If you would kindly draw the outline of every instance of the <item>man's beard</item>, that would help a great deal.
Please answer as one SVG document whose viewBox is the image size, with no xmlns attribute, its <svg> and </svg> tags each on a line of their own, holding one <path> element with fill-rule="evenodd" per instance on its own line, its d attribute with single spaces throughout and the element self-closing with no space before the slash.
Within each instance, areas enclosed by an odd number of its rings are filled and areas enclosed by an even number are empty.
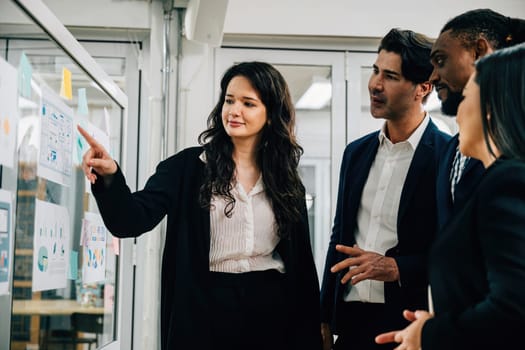
<svg viewBox="0 0 525 350">
<path fill-rule="evenodd" d="M 463 98 L 463 96 L 461 92 L 453 92 L 449 90 L 448 89 L 447 99 L 444 101 L 442 101 L 441 110 L 443 114 L 450 116 L 456 116 L 459 105 L 461 102 Z"/>
</svg>

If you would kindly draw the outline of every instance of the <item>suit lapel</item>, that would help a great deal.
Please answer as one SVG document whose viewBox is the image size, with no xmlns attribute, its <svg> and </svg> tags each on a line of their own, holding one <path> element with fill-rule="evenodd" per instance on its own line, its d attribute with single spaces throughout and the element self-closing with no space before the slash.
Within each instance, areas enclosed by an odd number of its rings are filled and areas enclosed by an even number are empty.
<svg viewBox="0 0 525 350">
<path fill-rule="evenodd" d="M 466 163 L 461 177 L 459 181 L 460 183 L 464 178 L 468 178 L 469 177 L 468 174 L 474 169 L 475 169 L 478 163 L 475 159 L 473 159 L 469 158 Z"/>
<path fill-rule="evenodd" d="M 452 143 L 452 144 L 446 151 L 447 156 L 443 161 L 447 164 L 446 171 L 446 176 L 442 176 L 441 178 L 446 181 L 442 185 L 449 188 L 450 190 L 450 176 L 452 169 L 457 148 L 459 143 L 458 139 L 456 134 L 456 138 Z"/>
<path fill-rule="evenodd" d="M 455 188 L 455 198 L 454 203 L 452 209 L 452 213 L 456 212 L 456 211 L 461 209 L 461 208 L 471 195 L 474 189 L 477 185 L 481 177 L 485 170 L 481 162 L 475 159 L 471 158 L 467 160 L 464 170 L 458 183 Z"/>
<path fill-rule="evenodd" d="M 362 149 L 355 151 L 362 154 L 362 157 L 357 156 L 355 160 L 351 159 L 352 164 L 349 165 L 349 170 L 346 176 L 347 186 L 348 190 L 346 192 L 345 197 L 348 204 L 348 211 L 347 209 L 348 216 L 353 221 L 348 224 L 343 226 L 352 230 L 352 234 L 347 235 L 343 235 L 343 237 L 354 237 L 353 232 L 355 228 L 357 220 L 357 212 L 360 205 L 363 189 L 369 174 L 370 169 L 375 159 L 379 145 L 378 133 L 377 132 L 367 144 L 363 145 Z M 350 242 L 342 242 L 346 244 Z"/>
<path fill-rule="evenodd" d="M 430 122 L 422 136 L 422 137 L 416 149 L 407 174 L 404 184 L 400 199 L 400 203 L 397 220 L 398 227 L 401 219 L 404 215 L 417 186 L 418 181 L 421 175 L 425 170 L 428 165 L 434 158 L 432 153 L 434 148 L 433 143 L 433 136 L 436 128 L 432 122 Z"/>
</svg>

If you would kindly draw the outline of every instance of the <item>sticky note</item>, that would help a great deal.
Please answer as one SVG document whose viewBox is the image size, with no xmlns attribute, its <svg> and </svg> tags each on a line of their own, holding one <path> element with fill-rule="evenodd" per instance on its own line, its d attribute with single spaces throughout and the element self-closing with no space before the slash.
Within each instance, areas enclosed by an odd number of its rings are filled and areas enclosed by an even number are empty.
<svg viewBox="0 0 525 350">
<path fill-rule="evenodd" d="M 62 74 L 62 79 L 60 92 L 60 96 L 66 99 L 71 100 L 72 98 L 72 89 L 71 76 L 71 72 L 67 68 L 63 67 Z"/>
<path fill-rule="evenodd" d="M 78 100 L 77 111 L 78 115 L 88 115 L 89 109 L 88 111 L 88 106 L 86 94 L 86 89 L 84 88 L 80 88 L 76 91 L 78 91 Z"/>
<path fill-rule="evenodd" d="M 9 135 L 11 130 L 11 125 L 9 119 L 5 118 L 2 122 L 2 127 L 4 135 Z"/>
<path fill-rule="evenodd" d="M 19 85 L 18 83 L 20 94 L 24 97 L 31 99 L 31 87 L 32 71 L 32 67 L 25 53 L 22 53 L 19 64 L 19 69 L 18 73 Z"/>
<path fill-rule="evenodd" d="M 112 241 L 113 251 L 115 255 L 119 255 L 119 239 L 116 237 L 112 237 Z"/>
<path fill-rule="evenodd" d="M 115 295 L 114 286 L 110 284 L 106 283 L 104 286 L 104 309 L 105 313 L 110 313 L 114 312 L 114 301 Z"/>
<path fill-rule="evenodd" d="M 78 252 L 74 250 L 73 249 L 70 253 L 68 277 L 68 279 L 72 280 L 76 280 L 78 277 Z"/>
</svg>

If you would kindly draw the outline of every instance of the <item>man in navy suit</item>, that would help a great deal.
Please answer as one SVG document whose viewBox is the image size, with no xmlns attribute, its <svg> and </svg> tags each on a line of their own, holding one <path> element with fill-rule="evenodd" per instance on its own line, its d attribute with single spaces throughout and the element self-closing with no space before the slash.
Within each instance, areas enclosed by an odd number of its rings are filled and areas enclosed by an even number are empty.
<svg viewBox="0 0 525 350">
<path fill-rule="evenodd" d="M 443 28 L 433 46 L 431 54 L 431 62 L 434 68 L 429 81 L 434 84 L 439 97 L 442 102 L 442 112 L 447 115 L 453 116 L 457 115 L 457 108 L 462 99 L 462 91 L 474 69 L 474 64 L 477 59 L 491 53 L 495 50 L 513 45 L 522 42 L 525 38 L 523 27 L 520 30 L 518 24 L 524 21 L 512 19 L 489 9 L 477 9 L 463 13 L 448 21 Z M 458 135 L 456 134 L 449 142 L 439 161 L 437 180 L 437 193 L 438 227 L 440 231 L 455 211 L 461 209 L 478 183 L 484 170 L 482 164 L 477 160 L 461 155 L 458 148 Z"/>
<path fill-rule="evenodd" d="M 433 68 L 429 61 L 432 44 L 425 36 L 410 31 L 393 29 L 382 39 L 368 85 L 372 117 L 386 119 L 382 129 L 358 139 L 347 146 L 343 156 L 335 218 L 327 256 L 321 293 L 322 327 L 325 349 L 331 349 L 333 342 L 332 334 L 338 334 L 333 349 L 383 349 L 389 346 L 375 344 L 374 337 L 379 333 L 406 325 L 401 313 L 404 308 L 427 308 L 427 254 L 436 230 L 436 213 L 435 186 L 437 158 L 450 137 L 439 131 L 422 106 L 433 87 L 428 81 Z"/>
</svg>

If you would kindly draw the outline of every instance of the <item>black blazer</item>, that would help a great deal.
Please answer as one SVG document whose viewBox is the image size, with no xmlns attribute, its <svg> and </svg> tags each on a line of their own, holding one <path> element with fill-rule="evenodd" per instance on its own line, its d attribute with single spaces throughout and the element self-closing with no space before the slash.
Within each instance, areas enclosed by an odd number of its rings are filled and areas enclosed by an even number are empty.
<svg viewBox="0 0 525 350">
<path fill-rule="evenodd" d="M 450 180 L 450 174 L 459 142 L 459 136 L 457 133 L 448 143 L 438 162 L 437 185 L 437 192 L 436 196 L 437 202 L 438 231 L 440 231 L 456 210 L 460 210 L 465 204 L 473 190 L 477 185 L 484 171 L 484 167 L 480 161 L 472 158 L 468 159 L 459 182 L 456 185 L 455 190 L 454 203 L 452 200 Z"/>
<path fill-rule="evenodd" d="M 429 276 L 435 313 L 435 317 L 425 323 L 422 335 L 422 349 L 427 350 L 441 349 L 462 350 L 504 349 L 504 344 L 523 344 L 522 336 L 525 329 L 525 162 L 510 160 L 499 160 L 487 169 L 474 193 L 464 206 L 448 223 L 436 239 L 430 254 Z"/>
<path fill-rule="evenodd" d="M 209 211 L 201 208 L 198 202 L 199 191 L 203 178 L 204 164 L 198 157 L 203 151 L 202 147 L 194 147 L 182 151 L 159 164 L 154 175 L 150 177 L 143 190 L 131 193 L 120 170 L 115 175 L 109 188 L 104 188 L 102 181 L 97 181 L 92 189 L 107 228 L 117 237 L 135 237 L 154 228 L 167 213 L 167 231 L 162 265 L 161 318 L 161 345 L 163 350 L 184 349 L 208 350 L 213 348 L 210 343 L 208 318 L 218 316 L 209 314 L 207 305 L 209 278 L 210 219 Z M 283 310 L 283 314 L 287 312 L 291 316 L 290 329 L 291 349 L 319 349 L 321 344 L 319 312 L 319 284 L 310 245 L 306 207 L 304 205 L 302 222 L 297 225 L 290 239 L 282 239 L 276 248 L 284 261 L 286 272 L 287 292 L 290 296 L 289 310 Z"/>
<path fill-rule="evenodd" d="M 431 121 L 424 132 L 412 159 L 402 191 L 397 223 L 398 244 L 387 251 L 385 255 L 395 258 L 400 272 L 401 285 L 397 282 L 385 282 L 385 305 L 390 311 L 385 317 L 392 318 L 392 326 L 399 326 L 403 308 L 427 308 L 427 254 L 436 230 L 436 214 L 435 187 L 437 158 L 450 137 L 438 130 Z M 331 323 L 332 331 L 339 334 L 338 317 L 352 317 L 348 315 L 338 315 L 340 305 L 343 301 L 345 286 L 339 282 L 345 273 L 333 274 L 329 268 L 346 257 L 334 249 L 337 244 L 351 246 L 356 243 L 354 234 L 357 224 L 357 214 L 362 194 L 371 166 L 375 159 L 379 144 L 378 131 L 354 141 L 346 147 L 342 162 L 336 211 L 332 233 L 327 255 L 321 293 L 321 317 L 323 322 Z"/>
</svg>

